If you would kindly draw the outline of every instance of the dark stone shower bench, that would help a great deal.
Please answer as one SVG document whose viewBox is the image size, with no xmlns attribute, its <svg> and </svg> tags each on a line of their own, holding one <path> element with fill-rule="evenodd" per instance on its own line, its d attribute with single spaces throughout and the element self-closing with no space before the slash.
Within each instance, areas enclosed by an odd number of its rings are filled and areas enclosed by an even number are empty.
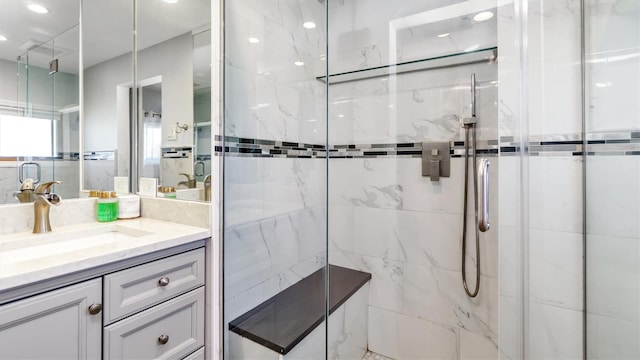
<svg viewBox="0 0 640 360">
<path fill-rule="evenodd" d="M 243 337 L 247 338 L 280 354 L 286 354 L 292 349 L 324 321 L 325 311 L 325 282 L 324 269 L 320 269 L 252 309 L 229 323 L 229 330 Z M 334 312 L 371 279 L 371 274 L 329 264 L 329 315 Z"/>
</svg>

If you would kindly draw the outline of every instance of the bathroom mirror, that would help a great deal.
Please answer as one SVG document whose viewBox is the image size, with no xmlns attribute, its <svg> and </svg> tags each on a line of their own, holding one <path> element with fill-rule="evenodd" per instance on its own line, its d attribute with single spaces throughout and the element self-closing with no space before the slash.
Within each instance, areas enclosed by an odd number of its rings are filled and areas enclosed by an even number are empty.
<svg viewBox="0 0 640 360">
<path fill-rule="evenodd" d="M 201 161 L 196 154 L 195 135 L 201 131 L 194 126 L 195 90 L 202 86 L 202 81 L 196 81 L 196 72 L 201 73 L 201 62 L 206 61 L 210 77 L 210 61 L 199 57 L 196 35 L 210 29 L 210 1 L 204 0 L 175 1 L 155 0 L 137 0 L 135 60 L 133 54 L 133 2 L 125 0 L 110 1 L 84 0 L 83 5 L 83 44 L 85 48 L 84 85 L 84 137 L 84 189 L 114 189 L 113 176 L 127 176 L 130 180 L 130 190 L 136 191 L 139 177 L 155 177 L 160 185 L 177 188 L 177 198 L 188 200 L 204 200 L 203 177 L 196 179 L 196 162 Z M 200 173 L 203 166 L 197 164 Z"/>
<path fill-rule="evenodd" d="M 53 190 L 63 198 L 73 198 L 78 196 L 80 186 L 79 181 L 79 20 L 80 4 L 78 0 L 45 0 L 41 1 L 5 0 L 0 2 L 2 9 L 0 13 L 0 204 L 14 203 L 31 198 L 20 196 L 22 188 L 27 189 L 30 181 L 42 183 L 59 179 L 62 183 Z"/>
</svg>

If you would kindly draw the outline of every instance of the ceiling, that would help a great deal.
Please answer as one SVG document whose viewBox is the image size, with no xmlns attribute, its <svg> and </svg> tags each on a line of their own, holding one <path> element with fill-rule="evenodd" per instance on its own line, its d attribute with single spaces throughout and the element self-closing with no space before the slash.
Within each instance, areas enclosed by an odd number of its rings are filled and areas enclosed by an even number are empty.
<svg viewBox="0 0 640 360">
<path fill-rule="evenodd" d="M 29 54 L 29 64 L 46 67 L 52 57 L 60 58 L 59 64 L 61 71 L 76 73 L 79 66 L 79 34 L 78 27 L 80 15 L 80 0 L 0 0 L 0 33 L 9 39 L 0 43 L 0 58 L 13 61 L 28 50 L 34 48 Z M 86 68 L 112 58 L 129 52 L 132 47 L 132 0 L 83 0 L 83 64 Z M 167 3 L 161 0 L 138 0 L 138 49 L 143 49 L 182 34 L 207 27 L 210 23 L 210 0 L 181 0 L 174 4 Z M 38 14 L 27 9 L 27 4 L 37 3 L 50 10 L 48 14 Z"/>
</svg>

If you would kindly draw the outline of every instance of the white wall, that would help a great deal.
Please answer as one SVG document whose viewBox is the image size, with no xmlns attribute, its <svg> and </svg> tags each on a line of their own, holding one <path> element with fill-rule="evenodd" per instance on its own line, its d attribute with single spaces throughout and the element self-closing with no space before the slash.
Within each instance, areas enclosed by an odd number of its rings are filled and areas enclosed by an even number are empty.
<svg viewBox="0 0 640 360">
<path fill-rule="evenodd" d="M 138 80 L 142 81 L 158 76 L 162 77 L 163 132 L 166 134 L 170 126 L 175 126 L 175 122 L 191 124 L 193 117 L 193 86 L 192 79 L 193 53 L 191 33 L 187 33 L 140 51 L 138 55 Z M 132 54 L 126 54 L 85 69 L 84 77 L 85 103 L 85 138 L 86 150 L 113 150 L 117 148 L 119 137 L 129 137 L 123 130 L 116 126 L 117 110 L 116 90 L 117 86 L 130 86 L 132 79 Z M 179 136 L 176 142 L 163 140 L 163 146 L 193 146 L 193 131 L 191 126 L 190 129 Z"/>
<path fill-rule="evenodd" d="M 129 176 L 129 114 L 128 93 L 132 80 L 132 54 L 125 54 L 85 69 L 84 77 L 84 93 L 85 151 L 112 151 L 117 149 L 115 165 L 111 164 L 91 164 L 90 168 L 85 167 L 85 176 L 87 184 L 96 184 L 101 187 L 112 188 L 111 181 L 99 182 L 105 176 L 111 179 L 114 175 Z M 138 52 L 138 80 L 143 83 L 153 78 L 162 79 L 162 115 L 163 147 L 193 147 L 193 45 L 192 36 L 189 32 Z M 168 141 L 166 136 L 177 122 L 189 124 L 189 129 L 177 135 L 176 141 Z M 189 168 L 181 172 L 192 172 Z"/>
</svg>

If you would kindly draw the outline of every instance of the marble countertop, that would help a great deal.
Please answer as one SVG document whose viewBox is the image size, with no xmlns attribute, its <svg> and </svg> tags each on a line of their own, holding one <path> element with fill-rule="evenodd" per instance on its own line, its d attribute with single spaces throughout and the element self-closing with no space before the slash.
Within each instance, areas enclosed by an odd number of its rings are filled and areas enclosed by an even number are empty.
<svg viewBox="0 0 640 360">
<path fill-rule="evenodd" d="M 0 235 L 0 292 L 9 289 L 30 284 L 127 259 L 204 239 L 212 236 L 209 229 L 144 218 L 128 220 L 120 220 L 108 223 L 87 223 L 54 228 L 52 232 L 44 234 L 34 234 L 27 232 Z"/>
</svg>

